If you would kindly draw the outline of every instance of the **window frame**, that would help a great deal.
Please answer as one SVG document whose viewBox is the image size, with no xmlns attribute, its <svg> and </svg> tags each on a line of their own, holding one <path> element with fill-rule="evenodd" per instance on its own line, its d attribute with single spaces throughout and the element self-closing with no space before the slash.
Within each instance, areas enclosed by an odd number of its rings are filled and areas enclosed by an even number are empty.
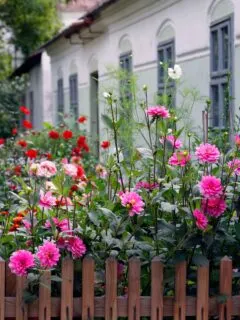
<svg viewBox="0 0 240 320">
<path fill-rule="evenodd" d="M 76 119 L 78 116 L 78 115 L 79 109 L 78 111 L 79 103 L 78 85 L 78 74 L 76 73 L 69 75 L 69 96 L 70 108 L 70 112 Z M 70 84 L 74 81 L 75 81 L 75 87 Z"/>
<path fill-rule="evenodd" d="M 123 53 L 119 55 L 119 61 L 120 69 L 124 70 L 128 76 L 129 73 L 129 75 L 133 73 L 133 55 L 132 51 L 128 51 Z M 132 101 L 132 97 L 131 90 L 128 90 L 128 92 L 124 93 L 124 95 L 127 99 L 128 101 Z M 124 81 L 128 81 L 128 79 L 124 79 L 123 81 L 121 78 L 120 83 L 120 88 L 124 86 Z M 128 66 L 130 66 L 130 68 L 125 68 L 126 63 L 127 58 L 128 58 L 130 62 L 129 61 Z M 120 96 L 121 101 L 123 99 L 121 89 L 120 90 Z M 121 61 L 122 63 L 123 60 L 125 63 L 124 65 L 122 65 Z"/>
<path fill-rule="evenodd" d="M 224 109 L 225 107 L 225 98 L 224 87 L 228 82 L 228 75 L 230 72 L 231 76 L 229 84 L 230 96 L 233 96 L 234 80 L 233 70 L 234 58 L 234 31 L 233 27 L 234 19 L 233 14 L 231 14 L 213 22 L 210 25 L 210 90 L 210 98 L 212 102 L 212 109 L 210 113 L 210 120 L 209 122 L 212 128 L 225 129 L 227 125 L 232 126 L 233 124 L 231 120 L 232 115 L 234 111 L 234 105 L 232 99 L 230 102 L 228 108 L 228 123 L 225 123 L 226 118 L 225 116 L 226 114 Z M 227 26 L 228 28 L 229 41 L 228 50 L 228 68 L 225 68 L 223 64 L 223 59 L 224 53 L 222 37 L 223 34 L 222 29 Z M 217 70 L 213 70 L 213 63 L 214 55 L 212 33 L 217 30 L 218 48 L 218 65 Z M 213 95 L 213 89 L 216 85 L 218 88 L 218 125 L 214 125 L 215 121 L 214 114 L 215 116 L 214 107 L 215 103 Z"/>
<path fill-rule="evenodd" d="M 61 113 L 64 114 L 64 85 L 63 78 L 59 78 L 57 81 L 57 116 L 59 123 L 62 119 Z M 60 86 L 61 87 L 61 91 L 60 88 Z M 58 84 L 61 84 L 61 86 L 60 85 Z"/>
<path fill-rule="evenodd" d="M 32 90 L 30 91 L 29 92 L 29 101 L 30 117 L 30 121 L 33 125 L 34 121 L 34 91 Z"/>
</svg>

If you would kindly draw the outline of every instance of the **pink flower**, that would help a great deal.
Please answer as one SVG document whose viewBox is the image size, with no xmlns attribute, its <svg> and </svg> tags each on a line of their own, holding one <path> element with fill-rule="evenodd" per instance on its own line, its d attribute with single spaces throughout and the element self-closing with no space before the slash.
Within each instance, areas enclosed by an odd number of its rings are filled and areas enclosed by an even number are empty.
<svg viewBox="0 0 240 320">
<path fill-rule="evenodd" d="M 218 178 L 217 178 L 214 176 L 208 175 L 210 176 L 203 176 L 201 181 L 199 183 L 200 191 L 202 195 L 206 198 L 211 198 L 221 196 L 223 191 L 223 188 L 221 184 L 221 180 Z"/>
<path fill-rule="evenodd" d="M 187 165 L 191 158 L 190 154 L 186 151 L 177 151 L 170 157 L 168 163 L 173 166 L 179 166 L 183 167 Z"/>
<path fill-rule="evenodd" d="M 69 197 L 59 196 L 56 201 L 56 205 L 59 206 L 68 208 L 69 207 L 73 206 L 73 204 L 70 198 Z"/>
<path fill-rule="evenodd" d="M 56 205 L 56 198 L 52 196 L 52 192 L 50 191 L 49 191 L 44 194 L 44 193 L 41 189 L 40 192 L 40 196 L 39 205 L 43 208 L 49 209 L 50 208 Z"/>
<path fill-rule="evenodd" d="M 65 174 L 69 176 L 74 178 L 77 177 L 78 173 L 78 170 L 76 165 L 72 164 L 64 164 L 63 167 Z"/>
<path fill-rule="evenodd" d="M 182 147 L 182 145 L 183 145 L 181 140 L 176 137 L 172 135 L 168 135 L 165 140 L 169 142 L 174 148 L 174 149 L 178 149 Z M 161 142 L 159 143 L 164 144 L 164 138 L 162 138 L 158 140 Z"/>
<path fill-rule="evenodd" d="M 233 160 L 228 162 L 228 166 L 232 172 L 233 171 L 238 177 L 240 174 L 240 159 L 235 159 Z"/>
<path fill-rule="evenodd" d="M 239 148 L 240 144 L 240 136 L 238 133 L 235 137 L 235 143 Z"/>
<path fill-rule="evenodd" d="M 32 268 L 34 265 L 34 255 L 30 252 L 26 250 L 18 250 L 13 253 L 10 258 L 9 267 L 10 268 L 12 273 L 16 274 L 18 276 L 25 276 L 27 273 L 28 269 Z"/>
<path fill-rule="evenodd" d="M 71 225 L 69 223 L 68 219 L 59 220 L 57 217 L 52 217 L 52 220 L 58 230 L 62 232 L 70 230 L 68 229 L 70 228 L 71 230 Z M 46 229 L 47 228 L 51 228 L 52 226 L 50 220 L 47 220 L 45 224 Z"/>
<path fill-rule="evenodd" d="M 46 160 L 46 161 L 41 162 L 39 166 L 36 174 L 40 177 L 44 177 L 49 178 L 55 175 L 57 171 L 55 163 L 51 161 Z"/>
<path fill-rule="evenodd" d="M 30 166 L 29 170 L 29 174 L 32 176 L 36 176 L 38 172 L 39 168 L 40 165 L 37 163 L 32 163 Z"/>
<path fill-rule="evenodd" d="M 86 252 L 86 247 L 82 240 L 82 239 L 78 238 L 80 237 L 74 236 L 75 237 L 71 237 L 67 238 L 66 248 L 70 253 L 71 251 L 73 259 L 77 259 L 83 256 Z"/>
<path fill-rule="evenodd" d="M 158 183 L 150 183 L 146 181 L 140 181 L 136 183 L 135 188 L 135 189 L 139 190 L 140 189 L 145 189 L 149 191 L 151 191 L 158 188 L 159 187 Z"/>
<path fill-rule="evenodd" d="M 135 192 L 129 192 L 127 191 L 120 196 L 122 206 L 126 207 L 129 211 L 129 215 L 132 216 L 140 214 L 144 209 L 144 203 L 142 200 L 141 196 L 139 195 Z"/>
<path fill-rule="evenodd" d="M 200 210 L 196 209 L 193 212 L 193 216 L 195 217 L 196 221 L 196 226 L 201 230 L 205 230 L 207 228 L 208 224 L 208 220 L 207 218 Z"/>
<path fill-rule="evenodd" d="M 218 160 L 220 156 L 220 153 L 218 149 L 215 145 L 212 145 L 208 143 L 205 144 L 203 143 L 196 148 L 195 156 L 196 155 L 200 163 L 216 163 Z"/>
<path fill-rule="evenodd" d="M 203 199 L 202 202 L 202 209 L 203 211 L 211 216 L 216 218 L 223 214 L 226 209 L 226 203 L 224 199 L 220 198 L 211 198 L 207 199 Z"/>
<path fill-rule="evenodd" d="M 40 262 L 41 267 L 44 268 L 50 268 L 54 267 L 58 263 L 60 256 L 59 248 L 57 248 L 56 244 L 50 241 L 45 241 L 43 245 L 38 247 L 38 251 L 36 254 L 36 255 Z"/>
<path fill-rule="evenodd" d="M 148 107 L 146 111 L 146 114 L 155 118 L 169 118 L 170 116 L 169 111 L 163 106 L 151 106 L 153 107 Z"/>
</svg>

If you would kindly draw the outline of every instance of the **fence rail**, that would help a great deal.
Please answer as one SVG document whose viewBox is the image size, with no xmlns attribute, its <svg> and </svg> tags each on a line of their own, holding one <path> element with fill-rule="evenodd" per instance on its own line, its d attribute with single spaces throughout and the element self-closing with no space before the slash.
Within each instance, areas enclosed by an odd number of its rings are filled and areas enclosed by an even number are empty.
<svg viewBox="0 0 240 320">
<path fill-rule="evenodd" d="M 155 320 L 159 320 L 166 316 L 170 316 L 177 320 L 183 320 L 187 316 L 194 316 L 198 320 L 206 320 L 211 316 L 219 316 L 219 320 L 230 320 L 232 316 L 240 315 L 240 296 L 232 296 L 232 261 L 226 257 L 221 260 L 220 267 L 219 293 L 226 296 L 224 303 L 219 303 L 216 298 L 209 297 L 209 266 L 197 267 L 197 297 L 186 296 L 186 274 L 187 266 L 185 261 L 176 265 L 175 276 L 175 297 L 163 297 L 163 275 L 164 267 L 158 257 L 153 259 L 151 265 L 151 296 L 141 296 L 140 277 L 141 269 L 139 260 L 135 258 L 129 259 L 128 280 L 128 294 L 124 296 L 117 296 L 117 262 L 113 257 L 106 260 L 105 296 L 94 297 L 94 259 L 87 257 L 83 259 L 82 280 L 82 298 L 73 298 L 73 289 L 74 276 L 73 261 L 66 258 L 62 264 L 61 298 L 51 297 L 51 275 L 49 271 L 45 271 L 39 291 L 39 299 L 30 305 L 23 304 L 23 290 L 26 278 L 12 276 L 4 261 L 0 261 L 0 320 L 11 318 L 22 320 L 33 318 L 43 320 L 50 320 L 52 316 L 64 320 L 69 320 L 73 318 L 88 320 L 100 317 L 109 320 L 113 320 L 119 317 L 126 317 L 131 320 L 137 320 L 144 316 Z"/>
</svg>

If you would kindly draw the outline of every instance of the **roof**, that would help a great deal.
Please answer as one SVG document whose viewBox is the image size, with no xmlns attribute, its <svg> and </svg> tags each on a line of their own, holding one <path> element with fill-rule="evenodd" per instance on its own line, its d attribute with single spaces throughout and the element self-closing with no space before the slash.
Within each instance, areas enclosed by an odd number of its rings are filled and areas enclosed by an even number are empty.
<svg viewBox="0 0 240 320">
<path fill-rule="evenodd" d="M 94 6 L 79 20 L 73 23 L 69 26 L 64 29 L 59 33 L 42 46 L 25 60 L 22 65 L 15 70 L 12 75 L 13 76 L 21 75 L 21 74 L 29 72 L 31 68 L 40 63 L 41 59 L 41 55 L 44 50 L 50 45 L 59 39 L 63 37 L 70 38 L 72 34 L 79 33 L 80 30 L 86 27 L 88 27 L 98 18 L 102 11 L 109 7 L 111 5 L 119 1 L 120 0 L 87 0 L 83 2 L 94 2 Z M 78 0 L 74 0 L 76 6 L 76 2 L 81 2 Z"/>
</svg>

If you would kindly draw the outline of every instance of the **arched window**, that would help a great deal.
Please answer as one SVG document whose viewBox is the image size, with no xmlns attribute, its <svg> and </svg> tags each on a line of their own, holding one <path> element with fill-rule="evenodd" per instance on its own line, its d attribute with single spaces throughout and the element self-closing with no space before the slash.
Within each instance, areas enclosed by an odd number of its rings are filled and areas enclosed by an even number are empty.
<svg viewBox="0 0 240 320">
<path fill-rule="evenodd" d="M 158 92 L 159 96 L 165 96 L 165 101 L 162 102 L 173 105 L 174 99 L 175 84 L 173 80 L 168 79 L 168 68 L 174 66 L 175 62 L 175 32 L 172 24 L 170 20 L 165 20 L 160 27 L 157 33 L 157 52 L 158 74 Z"/>
<path fill-rule="evenodd" d="M 70 112 L 72 116 L 76 119 L 78 118 L 78 107 L 79 103 L 78 86 L 78 79 L 77 66 L 75 62 L 76 61 L 72 61 L 70 65 L 69 87 L 69 91 L 70 107 Z"/>
<path fill-rule="evenodd" d="M 211 114 L 211 123 L 212 127 L 223 128 L 231 127 L 233 123 L 233 101 L 229 98 L 233 94 L 232 90 L 233 86 L 233 47 L 233 14 L 234 8 L 232 2 L 229 0 L 214 0 L 209 8 L 208 15 L 210 26 L 210 94 L 212 103 Z"/>
</svg>

